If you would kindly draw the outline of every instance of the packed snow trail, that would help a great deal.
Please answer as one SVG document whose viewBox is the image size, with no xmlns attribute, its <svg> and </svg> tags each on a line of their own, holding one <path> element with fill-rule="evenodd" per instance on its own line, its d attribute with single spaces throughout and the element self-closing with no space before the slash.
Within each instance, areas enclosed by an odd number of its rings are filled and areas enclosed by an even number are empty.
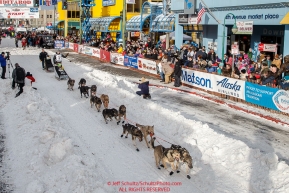
<svg viewBox="0 0 289 193">
<path fill-rule="evenodd" d="M 74 91 L 68 91 L 66 81 L 59 81 L 55 79 L 54 74 L 43 71 L 37 55 L 34 55 L 36 51 L 28 50 L 24 51 L 18 50 L 13 55 L 13 62 L 17 62 L 36 77 L 37 92 L 25 85 L 23 94 L 18 98 L 14 99 L 16 92 L 11 90 L 10 80 L 5 80 L 1 97 L 5 99 L 3 103 L 6 123 L 4 125 L 8 131 L 11 165 L 18 166 L 12 173 L 18 192 L 33 190 L 52 192 L 115 192 L 119 191 L 120 185 L 113 186 L 108 184 L 120 181 L 133 183 L 141 181 L 152 182 L 181 182 L 181 186 L 169 186 L 171 192 L 262 192 L 266 191 L 285 192 L 288 188 L 288 166 L 283 162 L 279 162 L 277 156 L 273 154 L 264 154 L 258 149 L 251 149 L 241 141 L 230 138 L 216 132 L 207 125 L 184 116 L 178 111 L 159 101 L 144 100 L 136 95 L 137 86 L 128 79 L 97 70 L 85 65 L 70 63 L 64 59 L 63 65 L 70 77 L 76 80 L 76 85 L 80 78 L 85 78 L 88 85 L 97 84 L 97 94 L 108 94 L 110 98 L 110 108 L 117 108 L 123 103 L 127 108 L 127 116 L 129 120 L 146 125 L 154 125 L 156 136 L 187 148 L 193 158 L 194 167 L 191 173 L 191 179 L 187 180 L 183 168 L 180 173 L 169 176 L 168 171 L 162 169 L 161 171 L 156 168 L 152 149 L 147 148 L 145 142 L 136 142 L 141 152 L 136 152 L 130 137 L 126 139 L 120 137 L 123 128 L 114 121 L 105 124 L 101 113 L 90 107 L 89 99 L 81 98 L 77 85 Z M 162 92 L 168 92 L 168 89 L 152 89 L 152 95 Z M 166 148 L 171 145 L 161 141 Z M 73 179 L 69 176 L 78 176 Z"/>
</svg>

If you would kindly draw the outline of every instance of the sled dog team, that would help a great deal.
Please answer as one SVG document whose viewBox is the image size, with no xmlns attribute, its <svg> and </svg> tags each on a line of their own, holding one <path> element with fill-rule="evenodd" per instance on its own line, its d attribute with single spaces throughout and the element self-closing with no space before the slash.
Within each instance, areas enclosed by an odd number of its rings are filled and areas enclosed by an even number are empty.
<svg viewBox="0 0 289 193">
<path fill-rule="evenodd" d="M 170 175 L 174 175 L 173 174 L 175 170 L 178 174 L 180 171 L 180 164 L 185 164 L 187 168 L 186 172 L 188 180 L 190 177 L 190 171 L 193 167 L 192 162 L 192 158 L 186 148 L 176 145 L 172 144 L 168 149 L 161 145 L 155 146 L 155 142 L 156 138 L 152 136 L 154 136 L 154 126 L 142 125 L 137 123 L 134 125 L 128 123 L 124 124 L 126 119 L 126 109 L 125 105 L 121 105 L 118 110 L 114 108 L 108 110 L 109 100 L 109 96 L 105 94 L 100 95 L 100 97 L 96 96 L 97 89 L 97 85 L 86 86 L 86 80 L 82 77 L 78 84 L 78 89 L 80 89 L 81 99 L 83 94 L 87 99 L 89 96 L 89 88 L 90 90 L 90 101 L 91 109 L 94 105 L 99 113 L 100 111 L 102 104 L 104 108 L 102 114 L 107 125 L 109 118 L 111 122 L 114 117 L 117 122 L 117 126 L 121 122 L 121 118 L 123 118 L 122 124 L 123 130 L 121 137 L 125 136 L 126 139 L 130 133 L 132 137 L 133 145 L 135 146 L 137 151 L 139 151 L 136 145 L 136 140 L 137 138 L 140 142 L 144 139 L 148 148 L 152 147 L 154 150 L 154 155 L 157 168 L 164 167 L 167 171 L 167 164 L 171 165 L 171 170 Z M 72 91 L 76 80 L 69 78 L 67 82 L 68 87 L 67 89 Z M 146 140 L 149 135 L 150 137 L 150 141 Z"/>
</svg>

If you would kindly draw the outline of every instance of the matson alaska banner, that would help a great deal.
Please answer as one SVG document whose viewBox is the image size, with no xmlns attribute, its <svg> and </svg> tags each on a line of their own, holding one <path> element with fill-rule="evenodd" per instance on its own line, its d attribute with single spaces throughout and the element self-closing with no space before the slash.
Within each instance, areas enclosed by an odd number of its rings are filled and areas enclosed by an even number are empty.
<svg viewBox="0 0 289 193">
<path fill-rule="evenodd" d="M 33 7 L 33 0 L 0 0 L 0 7 L 17 7 L 15 6 L 22 7 Z"/>
<path fill-rule="evenodd" d="M 34 18 L 39 18 L 39 12 L 34 9 L 30 8 L 1 8 L 0 11 L 0 18 L 9 18 L 13 19 Z"/>
</svg>

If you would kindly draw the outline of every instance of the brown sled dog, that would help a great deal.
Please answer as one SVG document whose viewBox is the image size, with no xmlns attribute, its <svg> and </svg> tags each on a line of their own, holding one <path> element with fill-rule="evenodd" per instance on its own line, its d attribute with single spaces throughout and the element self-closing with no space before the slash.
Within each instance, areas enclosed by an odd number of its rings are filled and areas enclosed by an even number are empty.
<svg viewBox="0 0 289 193">
<path fill-rule="evenodd" d="M 104 94 L 103 93 L 100 97 L 101 100 L 103 104 L 104 108 L 108 109 L 106 108 L 108 108 L 109 100 L 109 96 Z"/>
<path fill-rule="evenodd" d="M 150 142 L 152 139 L 153 134 L 154 136 L 154 126 L 149 126 L 141 125 L 137 123 L 136 122 L 136 126 L 139 127 L 142 132 L 144 136 L 145 141 L 148 148 L 150 148 L 150 147 L 147 140 L 147 136 L 150 135 L 151 139 Z"/>
<path fill-rule="evenodd" d="M 152 146 L 154 150 L 154 154 L 156 165 L 158 169 L 162 169 L 160 167 L 160 161 L 162 161 L 162 163 L 165 169 L 167 169 L 167 163 L 169 163 L 171 165 L 171 169 L 174 170 L 170 172 L 170 175 L 173 175 L 174 171 L 177 169 L 174 162 L 180 160 L 180 154 L 179 150 L 175 149 L 168 148 L 164 148 L 162 145 L 154 146 L 155 137 L 154 137 L 151 142 Z"/>
<path fill-rule="evenodd" d="M 124 119 L 122 123 L 124 123 L 126 119 L 126 107 L 123 105 L 122 104 L 119 108 L 118 114 L 119 112 L 118 119 L 119 117 L 117 124 L 118 126 L 120 122 L 121 121 L 121 117 L 125 118 Z"/>
</svg>

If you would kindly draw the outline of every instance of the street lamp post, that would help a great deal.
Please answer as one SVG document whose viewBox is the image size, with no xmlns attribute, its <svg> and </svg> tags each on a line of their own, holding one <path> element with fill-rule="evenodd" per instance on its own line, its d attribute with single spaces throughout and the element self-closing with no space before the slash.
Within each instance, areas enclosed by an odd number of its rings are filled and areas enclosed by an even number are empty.
<svg viewBox="0 0 289 193">
<path fill-rule="evenodd" d="M 223 29 L 222 49 L 222 68 L 224 65 L 224 50 L 225 44 L 224 46 L 225 42 L 225 22 L 226 18 L 228 15 L 232 15 L 234 19 L 234 24 L 232 28 L 232 33 L 235 34 L 238 30 L 237 26 L 236 25 L 236 18 L 234 14 L 230 13 L 229 13 L 225 16 L 224 20 Z M 233 72 L 234 62 L 233 60 L 232 70 Z"/>
</svg>

